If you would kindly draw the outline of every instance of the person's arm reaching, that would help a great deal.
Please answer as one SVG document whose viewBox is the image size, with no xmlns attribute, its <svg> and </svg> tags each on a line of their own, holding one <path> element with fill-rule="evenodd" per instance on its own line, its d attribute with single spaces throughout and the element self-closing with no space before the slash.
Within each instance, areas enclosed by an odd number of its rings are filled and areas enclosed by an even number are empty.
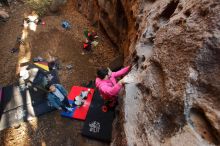
<svg viewBox="0 0 220 146">
<path fill-rule="evenodd" d="M 112 72 L 111 76 L 116 78 L 124 75 L 129 72 L 130 68 L 130 66 L 128 66 L 116 72 Z"/>
</svg>

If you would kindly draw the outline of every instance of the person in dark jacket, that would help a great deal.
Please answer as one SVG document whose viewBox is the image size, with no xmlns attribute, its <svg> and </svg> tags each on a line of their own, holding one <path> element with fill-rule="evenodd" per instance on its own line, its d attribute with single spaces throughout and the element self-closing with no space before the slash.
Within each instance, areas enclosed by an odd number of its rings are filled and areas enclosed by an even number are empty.
<svg viewBox="0 0 220 146">
<path fill-rule="evenodd" d="M 46 87 L 49 92 L 47 98 L 50 104 L 54 107 L 59 110 L 63 110 L 67 112 L 67 111 L 70 112 L 72 111 L 72 108 L 70 104 L 69 103 L 67 96 L 68 93 L 67 92 L 63 86 L 59 84 L 47 84 Z"/>
</svg>

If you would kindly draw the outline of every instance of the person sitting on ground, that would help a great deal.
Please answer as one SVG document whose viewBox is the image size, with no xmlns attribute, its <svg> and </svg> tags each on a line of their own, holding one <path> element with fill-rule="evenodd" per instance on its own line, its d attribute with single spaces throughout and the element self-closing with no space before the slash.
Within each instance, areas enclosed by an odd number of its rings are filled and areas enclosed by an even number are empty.
<svg viewBox="0 0 220 146">
<path fill-rule="evenodd" d="M 71 105 L 69 103 L 67 96 L 68 93 L 67 92 L 63 86 L 59 84 L 50 84 L 50 83 L 46 85 L 46 88 L 49 92 L 47 98 L 50 104 L 54 107 L 59 110 L 63 110 L 67 112 L 67 111 L 70 112 L 72 111 Z"/>
<path fill-rule="evenodd" d="M 116 102 L 117 102 L 117 98 L 119 93 L 121 89 L 123 84 L 125 83 L 123 79 L 122 79 L 117 82 L 116 78 L 121 77 L 128 73 L 129 72 L 131 67 L 129 66 L 126 67 L 116 72 L 110 72 L 112 71 L 108 68 L 102 68 L 97 70 L 96 86 L 99 90 L 104 100 L 106 106 L 110 108 L 114 107 Z"/>
</svg>

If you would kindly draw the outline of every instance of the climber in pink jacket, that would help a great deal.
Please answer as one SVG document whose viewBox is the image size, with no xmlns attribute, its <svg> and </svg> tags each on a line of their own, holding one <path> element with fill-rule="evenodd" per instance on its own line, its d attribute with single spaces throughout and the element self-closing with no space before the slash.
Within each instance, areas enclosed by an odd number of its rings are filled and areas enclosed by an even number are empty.
<svg viewBox="0 0 220 146">
<path fill-rule="evenodd" d="M 121 88 L 124 83 L 123 79 L 117 82 L 116 78 L 120 77 L 124 75 L 129 72 L 129 71 L 131 67 L 129 66 L 126 67 L 116 72 L 110 72 L 112 71 L 108 68 L 101 69 L 97 70 L 96 86 L 99 90 L 102 96 L 105 101 L 108 100 L 114 103 L 115 103 L 116 99 Z"/>
</svg>

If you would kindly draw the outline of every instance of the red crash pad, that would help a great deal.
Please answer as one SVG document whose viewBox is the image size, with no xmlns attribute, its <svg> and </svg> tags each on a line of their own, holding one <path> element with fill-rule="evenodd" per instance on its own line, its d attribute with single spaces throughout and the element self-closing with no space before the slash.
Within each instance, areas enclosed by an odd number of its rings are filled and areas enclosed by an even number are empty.
<svg viewBox="0 0 220 146">
<path fill-rule="evenodd" d="M 61 115 L 67 117 L 73 118 L 76 119 L 85 120 L 91 103 L 93 97 L 94 91 L 94 89 L 83 87 L 77 86 L 73 86 L 68 96 L 69 102 L 72 103 L 74 101 L 75 97 L 80 95 L 81 91 L 88 91 L 86 90 L 90 89 L 90 93 L 88 94 L 87 98 L 82 106 L 78 107 L 74 107 L 73 112 L 68 112 L 70 113 L 64 112 L 62 112 Z"/>
</svg>

